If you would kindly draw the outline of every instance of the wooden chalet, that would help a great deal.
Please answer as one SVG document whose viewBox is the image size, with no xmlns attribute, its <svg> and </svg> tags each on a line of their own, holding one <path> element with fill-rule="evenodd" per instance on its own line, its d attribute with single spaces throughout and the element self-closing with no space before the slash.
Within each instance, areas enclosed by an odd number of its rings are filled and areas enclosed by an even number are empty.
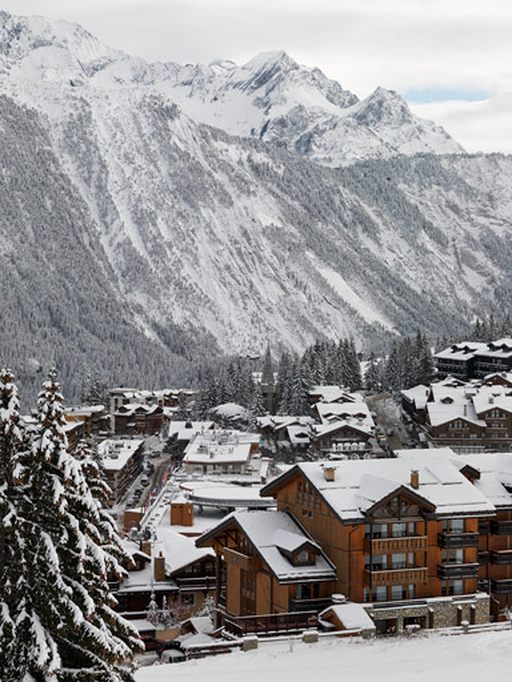
<svg viewBox="0 0 512 682">
<path fill-rule="evenodd" d="M 235 631 L 269 631 L 297 627 L 305 627 L 314 622 L 314 610 L 324 607 L 332 593 L 341 593 L 353 602 L 365 604 L 379 632 L 401 631 L 405 625 L 414 623 L 424 627 L 456 626 L 462 620 L 485 623 L 489 617 L 489 597 L 477 594 L 479 575 L 478 550 L 478 526 L 495 515 L 495 508 L 458 468 L 446 461 L 410 466 L 406 461 L 388 460 L 341 461 L 335 464 L 316 462 L 297 465 L 264 487 L 260 494 L 276 497 L 278 512 L 237 513 L 197 540 L 199 546 L 210 545 L 226 563 L 225 601 L 217 594 L 221 616 L 226 626 Z M 303 545 L 292 545 L 300 550 L 301 561 L 316 562 L 295 566 L 280 544 L 278 528 L 282 522 L 291 533 L 303 537 Z M 278 567 L 287 562 L 281 575 L 271 560 L 278 557 Z M 321 569 L 321 574 L 306 570 L 310 566 Z"/>
</svg>

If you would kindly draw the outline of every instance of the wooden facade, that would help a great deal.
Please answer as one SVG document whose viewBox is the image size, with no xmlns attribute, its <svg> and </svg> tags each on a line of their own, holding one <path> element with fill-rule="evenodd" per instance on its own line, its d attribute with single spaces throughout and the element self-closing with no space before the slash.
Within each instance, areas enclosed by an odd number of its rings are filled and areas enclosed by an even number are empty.
<svg viewBox="0 0 512 682">
<path fill-rule="evenodd" d="M 463 556 L 448 552 L 442 545 L 442 538 L 447 535 L 446 522 L 436 518 L 430 518 L 432 510 L 420 500 L 416 499 L 409 489 L 403 487 L 390 497 L 385 499 L 360 522 L 348 524 L 342 521 L 336 513 L 303 475 L 297 475 L 276 491 L 278 509 L 290 511 L 318 543 L 335 566 L 338 579 L 335 589 L 356 602 L 386 601 L 430 597 L 459 593 L 466 594 L 475 592 L 477 588 L 478 517 L 463 519 L 465 537 L 473 537 L 473 545 L 463 548 Z M 454 560 L 460 561 L 460 567 L 455 568 Z M 400 586 L 404 589 L 402 595 L 398 596 Z"/>
</svg>

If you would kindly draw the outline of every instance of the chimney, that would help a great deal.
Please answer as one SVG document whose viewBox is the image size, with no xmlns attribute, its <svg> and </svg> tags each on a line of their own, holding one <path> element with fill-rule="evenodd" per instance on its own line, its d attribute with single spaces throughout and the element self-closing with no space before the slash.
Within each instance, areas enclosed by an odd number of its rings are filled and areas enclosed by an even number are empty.
<svg viewBox="0 0 512 682">
<path fill-rule="evenodd" d="M 155 581 L 160 582 L 165 581 L 166 577 L 165 572 L 165 558 L 161 550 L 159 555 L 154 558 L 154 577 Z"/>
<path fill-rule="evenodd" d="M 410 484 L 413 489 L 417 490 L 419 487 L 419 471 L 417 470 L 411 470 L 410 475 Z"/>
<path fill-rule="evenodd" d="M 194 521 L 193 504 L 187 501 L 182 501 L 178 502 L 172 502 L 170 506 L 170 525 L 193 526 Z"/>
<path fill-rule="evenodd" d="M 463 415 L 466 416 L 467 416 L 467 404 L 464 404 L 463 409 Z"/>
<path fill-rule="evenodd" d="M 336 593 L 331 595 L 331 600 L 333 605 L 345 603 L 347 602 L 347 599 L 345 595 L 340 593 Z"/>
<path fill-rule="evenodd" d="M 149 556 L 151 556 L 152 552 L 152 542 L 149 540 L 142 540 L 141 543 L 140 547 L 141 551 Z"/>
<path fill-rule="evenodd" d="M 324 479 L 329 482 L 334 482 L 336 479 L 336 471 L 335 467 L 329 466 L 328 467 L 324 467 Z"/>
</svg>

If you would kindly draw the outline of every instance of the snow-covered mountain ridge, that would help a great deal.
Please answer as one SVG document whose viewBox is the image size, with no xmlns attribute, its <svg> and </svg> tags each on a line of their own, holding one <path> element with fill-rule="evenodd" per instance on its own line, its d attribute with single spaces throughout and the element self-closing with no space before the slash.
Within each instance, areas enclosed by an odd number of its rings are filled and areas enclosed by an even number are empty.
<svg viewBox="0 0 512 682">
<path fill-rule="evenodd" d="M 8 363 L 58 360 L 69 376 L 111 366 L 116 381 L 143 381 L 148 385 L 166 382 L 177 373 L 177 355 L 189 357 L 198 340 L 203 349 L 214 339 L 223 351 L 260 351 L 269 337 L 275 345 L 299 349 L 320 335 L 354 335 L 360 343 L 370 343 L 387 331 L 411 332 L 418 326 L 437 333 L 453 330 L 475 312 L 508 301 L 512 269 L 512 159 L 502 156 L 469 156 L 453 148 L 454 154 L 397 155 L 398 142 L 390 142 L 379 159 L 367 158 L 367 132 L 385 118 L 395 122 L 375 137 L 381 150 L 385 134 L 408 145 L 409 112 L 399 99 L 379 89 L 368 105 L 318 72 L 300 67 L 284 53 L 258 57 L 243 68 L 224 62 L 207 67 L 152 64 L 105 47 L 81 28 L 38 18 L 17 18 L 1 13 L 0 18 L 0 130 L 2 134 L 0 188 L 0 285 L 4 294 L 0 310 L 11 323 L 0 330 L 0 343 Z M 296 147 L 276 126 L 299 110 L 307 120 L 316 106 L 326 117 L 346 111 L 354 121 L 358 117 L 363 160 L 336 169 L 311 162 L 314 155 Z M 230 124 L 207 125 L 197 121 L 215 96 L 224 103 L 221 118 Z M 271 118 L 264 132 L 256 127 Z"/>
<path fill-rule="evenodd" d="M 283 51 L 261 53 L 242 66 L 230 61 L 182 66 L 175 63 L 148 63 L 139 58 L 108 48 L 81 27 L 63 22 L 50 22 L 41 17 L 14 17 L 0 12 L 2 68 L 13 76 L 36 81 L 58 81 L 77 88 L 86 83 L 104 89 L 135 87 L 155 91 L 174 101 L 195 121 L 218 127 L 233 135 L 253 137 L 276 143 L 325 165 L 338 166 L 366 158 L 389 158 L 399 153 L 455 153 L 464 151 L 441 127 L 413 115 L 404 100 L 396 93 L 380 87 L 362 101 L 335 81 L 329 79 L 318 69 L 300 65 Z"/>
</svg>

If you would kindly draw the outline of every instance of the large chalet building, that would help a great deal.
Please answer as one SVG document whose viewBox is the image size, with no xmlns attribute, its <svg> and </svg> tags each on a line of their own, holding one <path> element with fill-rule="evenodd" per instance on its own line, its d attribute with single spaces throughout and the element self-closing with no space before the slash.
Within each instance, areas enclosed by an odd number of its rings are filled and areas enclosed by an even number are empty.
<svg viewBox="0 0 512 682">
<path fill-rule="evenodd" d="M 265 486 L 260 494 L 276 498 L 277 511 L 234 512 L 197 540 L 197 546 L 214 548 L 218 562 L 225 561 L 226 580 L 218 576 L 216 595 L 220 623 L 237 634 L 308 628 L 317 624 L 320 613 L 330 606 L 332 595 L 340 595 L 362 605 L 380 632 L 398 632 L 409 625 L 431 628 L 489 621 L 490 614 L 501 619 L 512 594 L 508 563 L 512 537 L 511 494 L 502 486 L 487 495 L 491 479 L 449 450 L 442 456 L 430 456 L 430 451 L 405 452 L 397 459 L 299 463 Z M 502 461 L 495 464 L 496 480 L 507 479 Z"/>
<path fill-rule="evenodd" d="M 450 376 L 465 380 L 476 378 L 482 378 L 491 373 L 512 371 L 512 338 L 503 338 L 489 343 L 473 342 L 460 342 L 452 345 L 434 355 L 434 361 L 441 379 Z"/>
<path fill-rule="evenodd" d="M 486 376 L 483 381 L 476 380 L 465 382 L 452 377 L 433 384 L 429 387 L 421 385 L 401 392 L 402 407 L 420 427 L 428 441 L 436 447 L 448 446 L 459 452 L 505 451 L 510 449 L 512 442 L 512 373 L 497 373 Z"/>
</svg>

